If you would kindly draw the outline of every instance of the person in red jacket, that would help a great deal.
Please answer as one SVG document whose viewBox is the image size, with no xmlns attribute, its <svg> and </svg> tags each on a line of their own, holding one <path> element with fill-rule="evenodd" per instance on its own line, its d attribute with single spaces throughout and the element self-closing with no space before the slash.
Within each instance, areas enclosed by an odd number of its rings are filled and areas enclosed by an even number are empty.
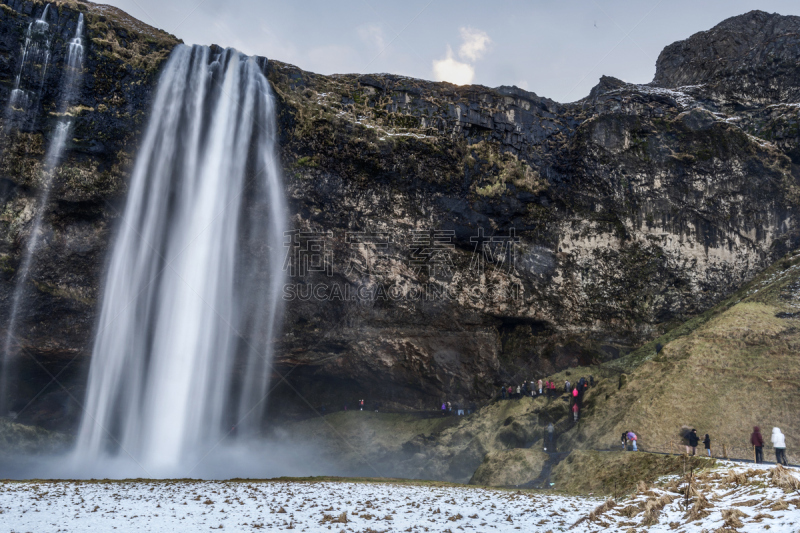
<svg viewBox="0 0 800 533">
<path fill-rule="evenodd" d="M 763 438 L 760 432 L 760 428 L 756 426 L 753 429 L 750 439 L 751 444 L 754 446 L 755 452 L 755 463 L 763 463 Z"/>
</svg>

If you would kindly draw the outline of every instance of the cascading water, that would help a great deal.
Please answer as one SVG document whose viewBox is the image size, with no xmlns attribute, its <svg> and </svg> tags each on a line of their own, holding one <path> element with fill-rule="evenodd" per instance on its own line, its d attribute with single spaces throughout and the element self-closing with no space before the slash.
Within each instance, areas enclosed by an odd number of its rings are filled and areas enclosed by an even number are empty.
<svg viewBox="0 0 800 533">
<path fill-rule="evenodd" d="M 15 330 L 19 311 L 24 298 L 24 294 L 32 264 L 40 241 L 43 216 L 49 201 L 52 182 L 56 168 L 62 156 L 73 122 L 66 116 L 57 123 L 44 160 L 40 190 L 35 214 L 31 227 L 30 235 L 24 249 L 23 258 L 17 272 L 14 294 L 12 298 L 12 305 L 3 348 L 2 371 L 0 375 L 0 415 L 8 414 L 12 406 L 9 397 L 9 381 L 15 374 L 12 368 L 12 361 L 16 356 L 14 346 L 16 342 Z M 82 74 L 82 64 L 83 48 L 82 44 L 83 14 L 79 14 L 75 37 L 70 41 L 61 84 L 61 96 L 58 110 L 62 113 L 66 112 L 76 95 L 76 90 Z M 44 24 L 44 30 L 39 29 L 35 31 L 47 31 L 47 23 L 40 19 L 32 24 Z M 26 33 L 26 44 L 23 50 L 23 67 L 25 62 L 25 55 L 28 48 L 28 38 Z M 43 20 L 46 16 L 48 4 L 42 16 Z M 31 33 L 30 25 L 27 34 Z"/>
<path fill-rule="evenodd" d="M 259 431 L 270 367 L 272 331 L 278 319 L 282 273 L 281 253 L 285 226 L 285 202 L 275 150 L 276 133 L 273 99 L 268 82 L 255 60 L 230 49 L 215 55 L 206 47 L 180 45 L 172 53 L 160 78 L 150 121 L 133 170 L 127 201 L 109 266 L 91 364 L 84 414 L 76 443 L 77 459 L 92 463 L 102 456 L 128 455 L 153 475 L 184 473 L 188 461 L 199 459 L 236 425 L 238 437 Z"/>
<path fill-rule="evenodd" d="M 50 58 L 50 47 L 52 38 L 49 32 L 49 25 L 47 20 L 50 4 L 47 3 L 40 18 L 30 23 L 27 28 L 21 52 L 20 65 L 10 97 L 5 117 L 18 127 L 23 127 L 34 121 L 36 113 L 30 111 L 38 108 Z M 32 87 L 36 87 L 35 93 Z"/>
<path fill-rule="evenodd" d="M 63 109 L 61 111 L 66 112 L 70 104 L 74 102 L 76 90 L 82 74 L 83 52 L 84 54 L 82 37 L 84 22 L 84 16 L 80 12 L 77 23 L 75 35 L 70 41 L 68 45 L 68 51 L 63 82 L 62 83 L 62 93 L 61 100 Z"/>
</svg>

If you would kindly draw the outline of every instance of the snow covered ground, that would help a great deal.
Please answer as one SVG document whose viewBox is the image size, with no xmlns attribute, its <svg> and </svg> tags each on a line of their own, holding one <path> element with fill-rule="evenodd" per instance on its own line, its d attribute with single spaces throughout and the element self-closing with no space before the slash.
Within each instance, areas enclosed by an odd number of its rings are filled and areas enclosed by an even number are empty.
<svg viewBox="0 0 800 533">
<path fill-rule="evenodd" d="M 121 481 L 115 482 L 10 482 L 3 485 L 0 494 L 0 532 L 114 531 L 145 531 L 158 532 L 223 530 L 228 531 L 278 530 L 372 532 L 396 531 L 441 532 L 449 530 L 494 531 L 531 531 L 564 530 L 603 501 L 592 499 L 473 488 L 380 483 L 312 482 Z"/>
<path fill-rule="evenodd" d="M 605 504 L 588 515 L 581 523 L 583 531 L 625 532 L 632 531 L 692 533 L 696 532 L 785 533 L 796 533 L 800 531 L 800 473 L 796 468 L 783 469 L 765 465 L 723 463 L 720 467 L 691 477 L 673 476 L 663 478 L 651 487 L 642 486 L 631 498 L 618 502 L 614 505 Z"/>
<path fill-rule="evenodd" d="M 418 532 L 499 531 L 556 532 L 560 531 L 667 532 L 687 533 L 718 530 L 747 532 L 794 533 L 800 531 L 800 493 L 800 477 L 795 469 L 773 476 L 773 467 L 745 467 L 729 465 L 693 477 L 686 509 L 686 479 L 674 476 L 662 479 L 651 487 L 643 487 L 630 498 L 609 506 L 599 499 L 534 492 L 416 484 L 292 481 L 202 481 L 178 480 L 6 482 L 0 485 L 0 532 L 123 531 L 244 531 L 277 530 L 369 532 L 400 531 Z"/>
</svg>

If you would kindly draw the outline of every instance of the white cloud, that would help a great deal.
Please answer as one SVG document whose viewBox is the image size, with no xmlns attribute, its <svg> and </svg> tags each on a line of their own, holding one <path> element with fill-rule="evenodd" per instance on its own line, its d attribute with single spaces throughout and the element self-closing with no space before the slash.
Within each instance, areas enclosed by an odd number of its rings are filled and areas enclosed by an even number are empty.
<svg viewBox="0 0 800 533">
<path fill-rule="evenodd" d="M 357 32 L 360 38 L 366 43 L 381 52 L 385 47 L 385 39 L 383 31 L 378 25 L 372 24 L 358 27 Z"/>
<path fill-rule="evenodd" d="M 448 44 L 446 58 L 433 61 L 433 73 L 436 81 L 445 81 L 459 85 L 466 85 L 471 83 L 474 77 L 474 68 L 472 65 L 458 61 L 453 56 L 452 50 Z"/>
<path fill-rule="evenodd" d="M 446 58 L 433 61 L 433 76 L 438 81 L 447 81 L 459 85 L 464 85 L 472 83 L 475 73 L 474 62 L 481 58 L 487 50 L 492 41 L 485 31 L 463 26 L 460 31 L 462 43 L 457 54 L 462 61 L 455 59 L 452 49 L 448 44 Z"/>
<path fill-rule="evenodd" d="M 468 27 L 461 27 L 460 32 L 463 41 L 459 51 L 459 57 L 473 62 L 481 58 L 486 51 L 489 45 L 492 42 L 488 34 L 484 31 Z"/>
</svg>

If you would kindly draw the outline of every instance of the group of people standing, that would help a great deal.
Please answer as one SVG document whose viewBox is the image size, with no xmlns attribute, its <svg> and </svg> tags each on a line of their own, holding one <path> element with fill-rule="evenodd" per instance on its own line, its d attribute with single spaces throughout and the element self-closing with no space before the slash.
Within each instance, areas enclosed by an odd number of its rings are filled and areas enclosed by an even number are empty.
<svg viewBox="0 0 800 533">
<path fill-rule="evenodd" d="M 538 379 L 538 381 L 529 380 L 523 382 L 515 387 L 506 385 L 500 388 L 499 395 L 499 399 L 517 399 L 527 396 L 535 397 L 540 396 L 557 397 L 561 394 L 560 387 L 556 385 L 555 381 Z M 570 407 L 576 420 L 578 411 L 582 407 L 583 394 L 590 386 L 594 386 L 594 377 L 590 376 L 589 378 L 581 377 L 578 383 L 573 386 L 567 379 L 564 384 L 563 393 L 570 395 L 571 399 Z M 578 396 L 578 400 L 574 399 Z M 574 408 L 577 404 L 578 408 Z"/>
<path fill-rule="evenodd" d="M 535 397 L 543 395 L 552 396 L 556 396 L 556 387 L 554 382 L 539 380 L 537 381 L 525 381 L 515 387 L 506 385 L 502 386 L 499 394 L 499 398 L 504 400 L 509 399 L 518 399 L 527 396 Z"/>
<path fill-rule="evenodd" d="M 774 427 L 772 432 L 771 441 L 776 457 L 776 463 L 787 466 L 785 437 L 780 428 Z M 750 438 L 750 443 L 753 447 L 755 463 L 763 463 L 763 449 L 765 441 L 758 426 L 754 426 Z M 701 441 L 696 429 L 691 429 L 684 434 L 686 449 L 686 453 L 690 455 L 696 455 L 698 445 Z M 708 457 L 712 457 L 711 444 L 711 437 L 706 433 L 702 441 Z"/>
<path fill-rule="evenodd" d="M 448 401 L 446 401 L 441 404 L 441 411 L 443 416 L 453 415 L 460 416 L 468 415 L 476 411 L 478 406 L 473 402 L 466 405 L 458 403 L 454 404 Z"/>
<path fill-rule="evenodd" d="M 785 437 L 780 428 L 773 427 L 771 439 L 772 445 L 775 451 L 776 459 L 777 464 L 787 465 Z M 761 434 L 759 426 L 755 426 L 750 438 L 750 442 L 754 449 L 754 459 L 756 463 L 763 463 L 763 452 L 764 440 Z"/>
</svg>

